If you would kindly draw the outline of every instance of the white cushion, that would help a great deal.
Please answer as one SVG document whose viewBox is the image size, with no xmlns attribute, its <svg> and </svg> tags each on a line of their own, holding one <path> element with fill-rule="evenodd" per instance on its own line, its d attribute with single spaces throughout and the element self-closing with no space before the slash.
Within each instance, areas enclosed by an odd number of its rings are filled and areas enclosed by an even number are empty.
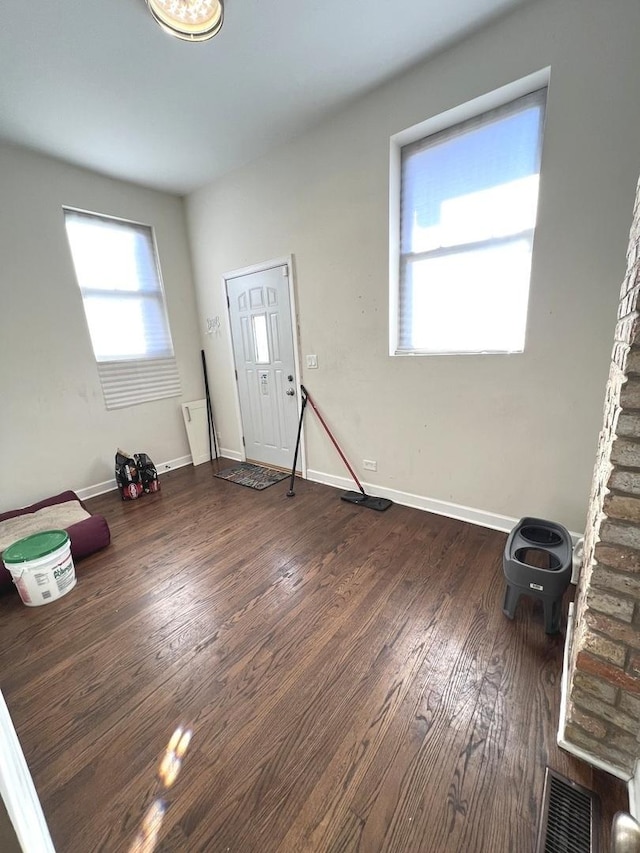
<svg viewBox="0 0 640 853">
<path fill-rule="evenodd" d="M 90 517 L 90 513 L 86 512 L 78 501 L 72 500 L 42 508 L 32 513 L 22 515 L 0 522 L 0 553 L 17 541 L 32 534 L 48 530 L 66 529 L 71 525 Z"/>
</svg>

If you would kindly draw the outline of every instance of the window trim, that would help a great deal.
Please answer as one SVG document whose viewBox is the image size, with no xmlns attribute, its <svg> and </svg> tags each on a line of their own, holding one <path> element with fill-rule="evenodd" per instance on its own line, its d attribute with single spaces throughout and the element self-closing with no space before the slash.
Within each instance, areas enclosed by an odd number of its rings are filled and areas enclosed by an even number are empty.
<svg viewBox="0 0 640 853">
<path fill-rule="evenodd" d="M 390 141 L 389 180 L 389 356 L 394 357 L 420 357 L 424 356 L 479 355 L 473 352 L 453 352 L 449 353 L 403 350 L 399 350 L 400 263 L 401 191 L 401 150 L 405 146 L 501 107 L 512 101 L 549 86 L 551 68 L 547 67 L 416 124 L 391 136 Z M 517 353 L 499 352 L 487 354 L 506 355 Z"/>
</svg>

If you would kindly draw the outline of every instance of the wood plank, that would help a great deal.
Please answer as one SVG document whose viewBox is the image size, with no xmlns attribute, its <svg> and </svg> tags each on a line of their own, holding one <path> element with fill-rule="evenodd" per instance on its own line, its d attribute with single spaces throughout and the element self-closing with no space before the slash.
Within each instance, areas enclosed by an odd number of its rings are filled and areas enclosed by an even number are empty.
<svg viewBox="0 0 640 853">
<path fill-rule="evenodd" d="M 501 614 L 503 534 L 396 505 L 382 514 L 342 502 L 336 490 L 301 480 L 294 498 L 286 498 L 286 481 L 259 493 L 213 477 L 215 464 L 165 474 L 161 493 L 124 504 L 114 492 L 88 502 L 108 517 L 114 544 L 77 565 L 78 585 L 68 596 L 41 608 L 25 608 L 14 593 L 0 597 L 0 679 L 56 844 L 65 853 L 125 851 L 143 814 L 157 796 L 166 802 L 161 851 L 237 851 L 263 853 L 382 851 L 397 853 L 477 853 L 533 849 L 545 763 L 602 793 L 607 822 L 626 803 L 622 787 L 558 750 L 555 744 L 563 639 L 545 636 L 540 609 L 524 599 L 513 623 Z M 167 792 L 157 777 L 158 764 L 170 734 L 181 721 L 193 727 L 193 740 L 176 784 Z"/>
</svg>

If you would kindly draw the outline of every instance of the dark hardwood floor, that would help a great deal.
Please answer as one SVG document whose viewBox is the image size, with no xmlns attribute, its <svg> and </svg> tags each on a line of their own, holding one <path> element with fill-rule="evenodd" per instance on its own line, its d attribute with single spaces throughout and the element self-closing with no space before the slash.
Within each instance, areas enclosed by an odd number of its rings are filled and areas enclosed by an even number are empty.
<svg viewBox="0 0 640 853">
<path fill-rule="evenodd" d="M 207 464 L 164 475 L 161 493 L 123 504 L 115 492 L 92 500 L 89 507 L 106 515 L 112 528 L 112 546 L 77 565 L 78 584 L 70 594 L 45 607 L 25 608 L 14 593 L 0 597 L 0 683 L 36 784 L 58 853 L 126 852 L 144 812 L 162 789 L 156 771 L 167 741 L 178 723 L 192 727 L 193 737 L 177 782 L 168 792 L 159 850 L 191 852 L 386 851 L 390 853 L 493 853 L 533 851 L 546 763 L 602 795 L 606 826 L 626 801 L 623 786 L 556 748 L 563 636 L 546 637 L 540 607 L 525 600 L 512 623 L 501 614 L 503 534 L 397 505 L 382 514 L 340 501 L 335 489 L 300 481 L 295 499 L 286 498 L 287 481 L 259 493 L 216 478 Z"/>
</svg>

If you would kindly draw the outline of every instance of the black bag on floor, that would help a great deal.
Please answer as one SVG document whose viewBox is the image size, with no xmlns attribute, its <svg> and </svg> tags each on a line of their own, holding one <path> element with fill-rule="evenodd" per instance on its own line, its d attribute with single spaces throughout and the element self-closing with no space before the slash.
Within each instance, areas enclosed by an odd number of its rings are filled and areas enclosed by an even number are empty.
<svg viewBox="0 0 640 853">
<path fill-rule="evenodd" d="M 138 498 L 142 493 L 143 489 L 143 485 L 137 464 L 134 458 L 122 450 L 118 449 L 115 456 L 115 479 L 122 498 L 122 500 L 133 500 Z"/>
<path fill-rule="evenodd" d="M 134 455 L 141 481 L 143 489 L 145 493 L 152 493 L 160 491 L 160 483 L 155 465 L 146 453 L 139 453 Z"/>
</svg>

